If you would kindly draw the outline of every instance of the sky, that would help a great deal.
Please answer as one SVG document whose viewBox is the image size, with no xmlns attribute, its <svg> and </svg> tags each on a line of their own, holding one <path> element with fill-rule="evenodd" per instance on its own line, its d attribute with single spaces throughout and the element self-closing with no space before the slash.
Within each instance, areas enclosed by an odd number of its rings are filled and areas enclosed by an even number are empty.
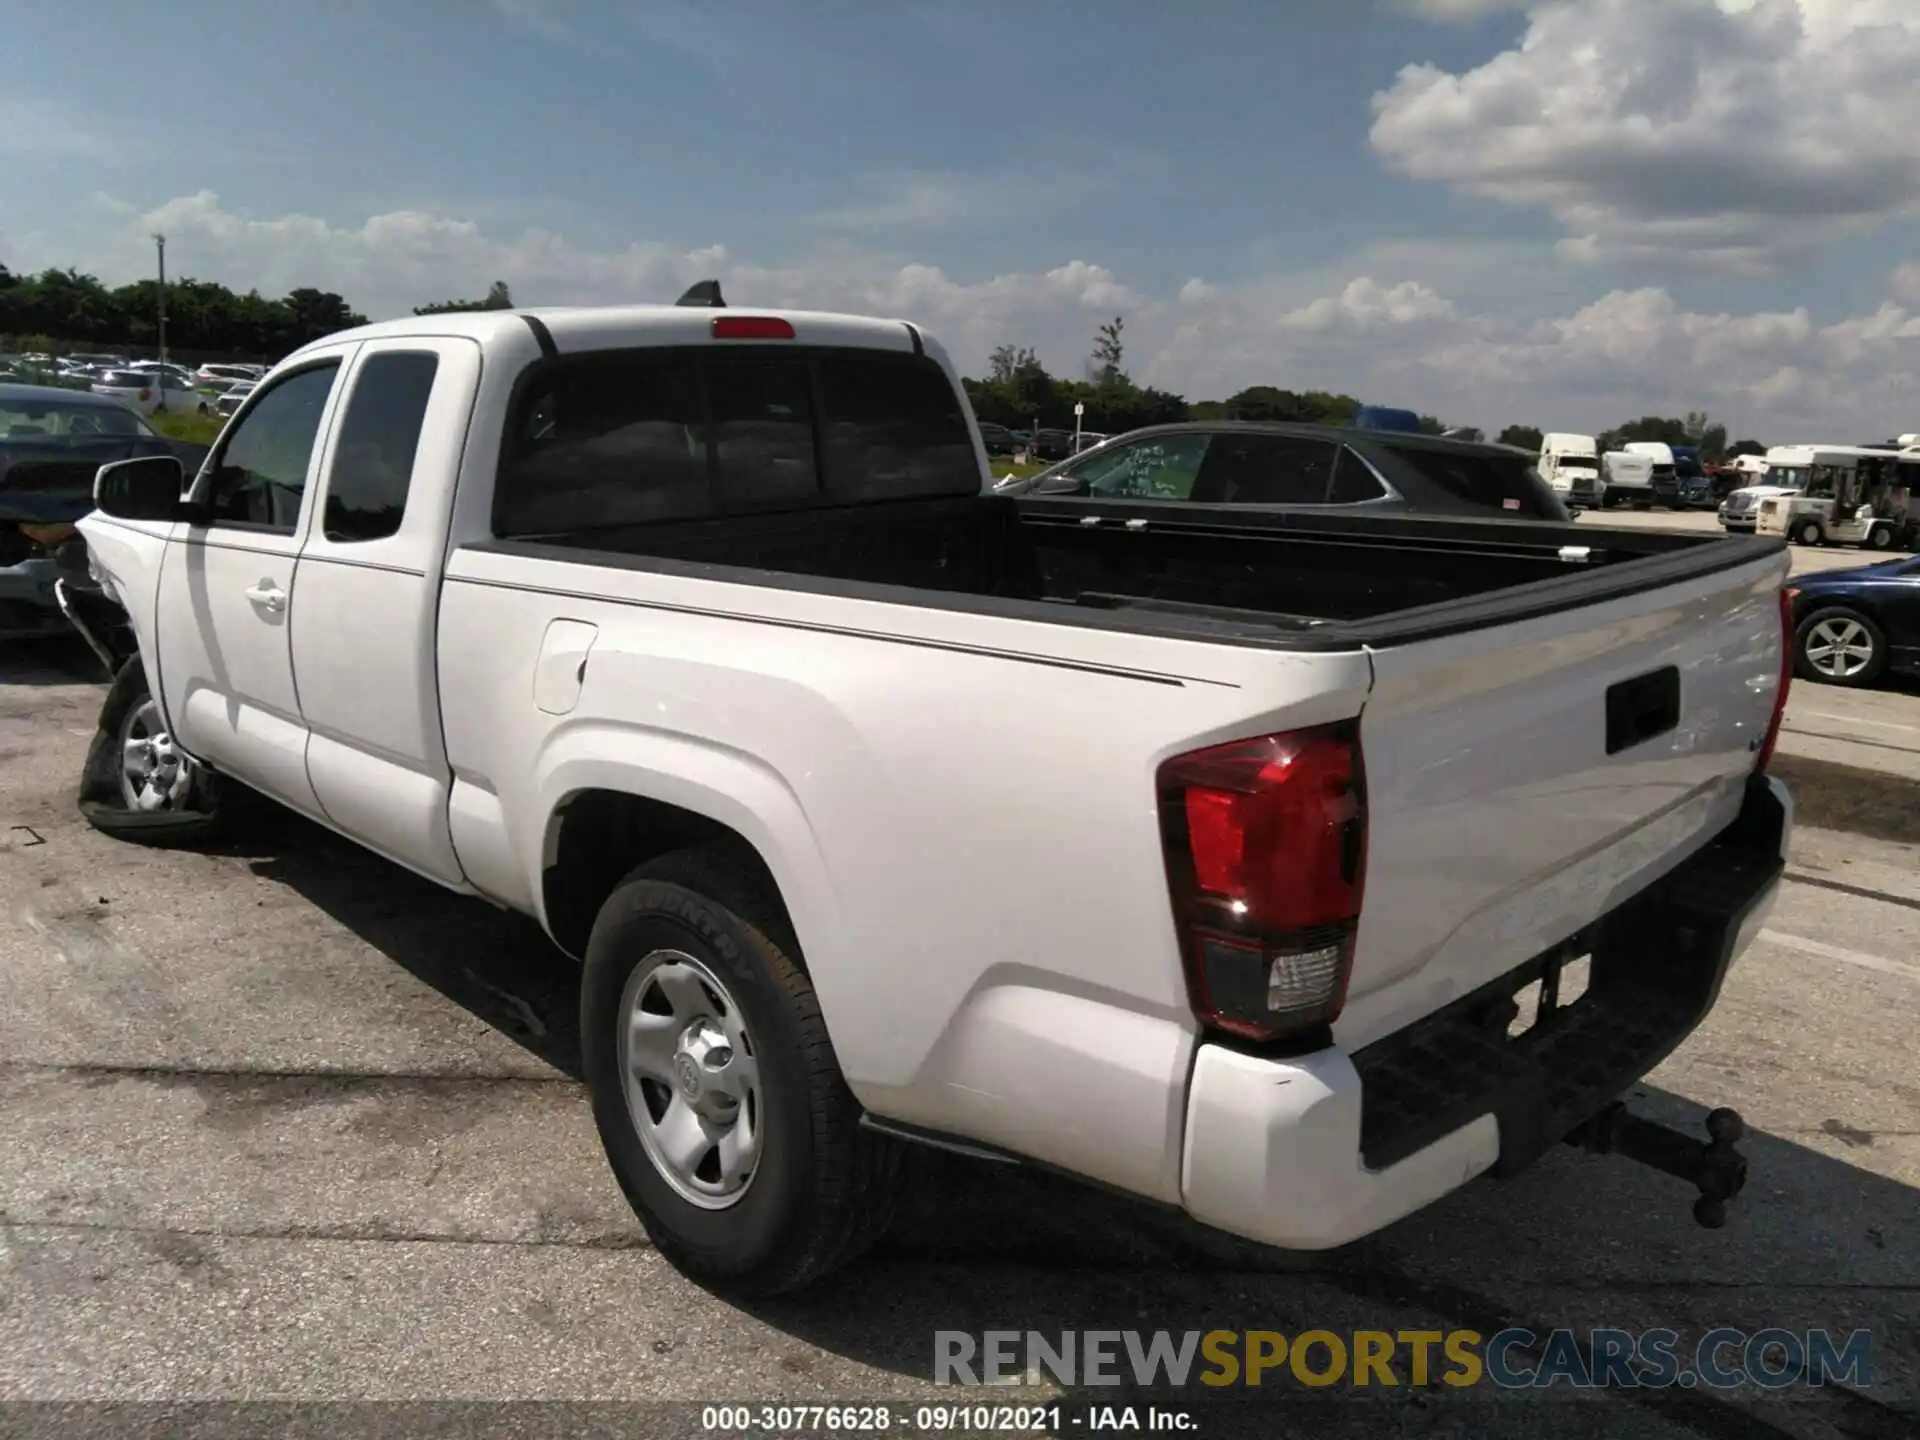
<svg viewBox="0 0 1920 1440">
<path fill-rule="evenodd" d="M 1701 411 L 1765 442 L 1875 439 L 1920 427 L 1920 0 L 1083 0 L 303 0 L 0 0 L 0 262 L 17 272 L 72 265 L 113 285 L 152 274 L 154 232 L 166 233 L 169 272 L 277 295 L 302 284 L 337 291 L 374 319 L 506 281 L 521 305 L 670 301 L 693 279 L 718 278 L 733 305 L 789 305 L 901 316 L 925 324 L 972 374 L 999 343 L 1031 345 L 1056 374 L 1081 376 L 1099 323 L 1123 315 L 1128 372 L 1199 401 L 1255 384 L 1335 390 L 1494 431 L 1510 423 L 1589 432 L 1640 415 Z"/>
</svg>

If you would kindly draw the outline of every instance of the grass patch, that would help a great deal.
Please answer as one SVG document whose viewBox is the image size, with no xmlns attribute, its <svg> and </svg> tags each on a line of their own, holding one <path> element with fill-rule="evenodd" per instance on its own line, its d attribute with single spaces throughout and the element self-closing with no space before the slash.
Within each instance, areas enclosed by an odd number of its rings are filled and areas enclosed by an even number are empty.
<svg viewBox="0 0 1920 1440">
<path fill-rule="evenodd" d="M 1053 462 L 1017 462 L 1006 456 L 989 456 L 989 470 L 996 480 L 1009 477 L 1025 478 L 1038 473 L 1049 466 Z"/>
<path fill-rule="evenodd" d="M 155 430 L 171 439 L 210 446 L 217 437 L 225 422 L 222 417 L 188 412 L 156 411 L 145 417 Z"/>
</svg>

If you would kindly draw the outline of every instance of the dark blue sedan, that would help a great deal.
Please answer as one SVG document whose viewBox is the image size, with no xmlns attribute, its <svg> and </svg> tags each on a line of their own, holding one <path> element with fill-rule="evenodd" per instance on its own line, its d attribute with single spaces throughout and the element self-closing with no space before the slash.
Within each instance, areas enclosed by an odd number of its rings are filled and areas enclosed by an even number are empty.
<svg viewBox="0 0 1920 1440">
<path fill-rule="evenodd" d="M 1920 558 L 1905 558 L 1857 568 L 1834 569 L 1801 576 L 1791 581 L 1796 639 L 1796 674 L 1817 682 L 1854 687 L 1868 686 L 1887 673 L 1920 674 Z"/>
</svg>

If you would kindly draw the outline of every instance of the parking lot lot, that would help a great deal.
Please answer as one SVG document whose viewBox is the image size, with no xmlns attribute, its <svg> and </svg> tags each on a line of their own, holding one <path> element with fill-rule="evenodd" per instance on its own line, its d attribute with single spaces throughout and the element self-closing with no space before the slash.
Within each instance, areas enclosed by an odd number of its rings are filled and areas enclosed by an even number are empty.
<svg viewBox="0 0 1920 1440">
<path fill-rule="evenodd" d="M 46 1400 L 849 1400 L 930 1395 L 936 1329 L 1405 1330 L 1670 1326 L 1690 1339 L 1715 1326 L 1873 1332 L 1871 1385 L 1776 1392 L 1645 1391 L 1517 1403 L 1403 1391 L 1300 1408 L 1237 1409 L 1209 1433 L 1488 1434 L 1906 1436 L 1920 1395 L 1920 1067 L 1920 695 L 1797 687 L 1779 768 L 1802 792 L 1802 821 L 1781 902 L 1707 1023 L 1643 1088 L 1649 1112 L 1696 1126 L 1707 1108 L 1730 1103 L 1748 1118 L 1753 1177 L 1727 1230 L 1696 1228 L 1687 1187 L 1620 1160 L 1559 1151 L 1514 1181 L 1483 1181 L 1353 1249 L 1307 1261 L 1230 1247 L 1169 1217 L 1048 1177 L 934 1154 L 880 1252 L 814 1292 L 744 1308 L 689 1285 L 652 1253 L 604 1165 L 577 1074 L 574 971 L 531 923 L 447 894 L 290 816 L 269 815 L 211 853 L 147 851 L 113 843 L 82 825 L 71 798 L 102 690 L 79 646 L 0 657 L 0 1398 Z M 1618 517 L 1619 523 L 1713 526 L 1711 515 Z M 1860 563 L 1858 551 L 1804 551 L 1797 564 Z"/>
</svg>

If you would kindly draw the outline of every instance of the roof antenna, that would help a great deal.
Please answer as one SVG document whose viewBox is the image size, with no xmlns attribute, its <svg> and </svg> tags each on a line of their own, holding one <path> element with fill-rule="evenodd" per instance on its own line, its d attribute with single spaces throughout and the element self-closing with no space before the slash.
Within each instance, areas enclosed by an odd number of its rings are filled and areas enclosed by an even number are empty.
<svg viewBox="0 0 1920 1440">
<path fill-rule="evenodd" d="M 698 282 L 688 288 L 676 302 L 676 306 L 717 308 L 725 308 L 725 304 L 718 281 L 709 279 Z"/>
</svg>

